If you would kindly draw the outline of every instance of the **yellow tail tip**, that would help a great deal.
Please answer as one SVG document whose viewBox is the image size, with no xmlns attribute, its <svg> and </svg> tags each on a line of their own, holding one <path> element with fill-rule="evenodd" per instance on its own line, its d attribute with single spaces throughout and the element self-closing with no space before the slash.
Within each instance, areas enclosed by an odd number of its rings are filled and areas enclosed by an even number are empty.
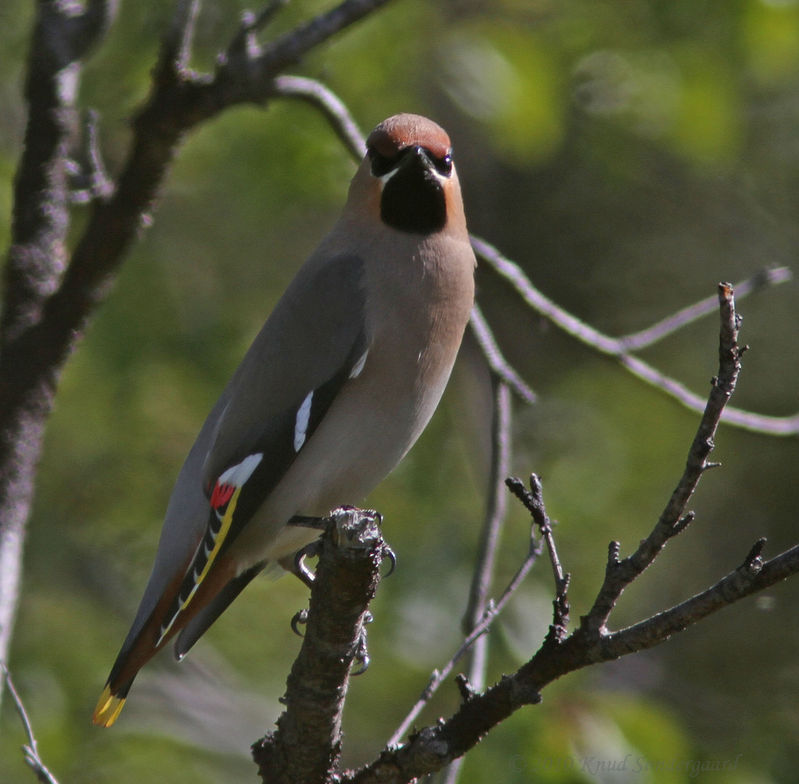
<svg viewBox="0 0 799 784">
<path fill-rule="evenodd" d="M 112 695 L 110 686 L 106 685 L 94 711 L 93 718 L 93 723 L 98 726 L 107 727 L 112 726 L 118 717 L 124 706 L 125 698 Z"/>
</svg>

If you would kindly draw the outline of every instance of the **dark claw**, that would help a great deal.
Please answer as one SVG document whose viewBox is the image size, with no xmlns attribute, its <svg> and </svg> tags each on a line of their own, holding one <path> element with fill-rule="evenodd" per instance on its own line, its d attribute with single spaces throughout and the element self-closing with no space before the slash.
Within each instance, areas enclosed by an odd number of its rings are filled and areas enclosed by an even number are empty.
<svg viewBox="0 0 799 784">
<path fill-rule="evenodd" d="M 313 572 L 305 565 L 304 560 L 307 557 L 313 557 L 319 554 L 319 542 L 312 542 L 312 543 L 298 551 L 294 555 L 279 559 L 278 562 L 282 568 L 298 577 L 307 587 L 311 588 L 315 577 Z"/>
<path fill-rule="evenodd" d="M 397 563 L 397 559 L 396 555 L 389 545 L 384 543 L 381 554 L 382 558 L 389 560 L 390 564 L 389 568 L 383 578 L 388 578 L 394 573 Z"/>
<path fill-rule="evenodd" d="M 312 587 L 316 575 L 311 571 L 305 563 L 305 558 L 309 555 L 308 548 L 302 550 L 297 552 L 294 557 L 293 566 L 293 572 L 308 588 Z"/>
<path fill-rule="evenodd" d="M 356 646 L 354 661 L 359 662 L 359 666 L 355 669 L 351 670 L 351 676 L 355 677 L 365 673 L 369 666 L 370 662 L 367 646 L 367 635 L 366 624 L 373 622 L 373 616 L 367 611 L 364 617 L 362 626 Z"/>
<path fill-rule="evenodd" d="M 298 626 L 307 624 L 308 616 L 308 610 L 304 609 L 297 612 L 292 618 L 290 623 L 292 631 L 298 636 L 302 638 L 304 637 L 304 633 L 299 628 Z"/>
</svg>

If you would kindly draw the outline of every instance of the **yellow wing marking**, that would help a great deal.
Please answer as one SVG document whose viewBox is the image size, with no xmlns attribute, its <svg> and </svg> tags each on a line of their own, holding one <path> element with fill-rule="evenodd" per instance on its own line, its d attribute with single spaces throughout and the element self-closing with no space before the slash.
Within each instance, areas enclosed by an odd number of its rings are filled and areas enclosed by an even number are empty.
<svg viewBox="0 0 799 784">
<path fill-rule="evenodd" d="M 230 499 L 225 513 L 223 517 L 220 529 L 215 540 L 214 545 L 201 572 L 196 579 L 193 587 L 189 595 L 180 607 L 179 613 L 186 609 L 200 586 L 207 576 L 230 530 L 236 506 L 242 487 L 237 487 Z"/>
</svg>

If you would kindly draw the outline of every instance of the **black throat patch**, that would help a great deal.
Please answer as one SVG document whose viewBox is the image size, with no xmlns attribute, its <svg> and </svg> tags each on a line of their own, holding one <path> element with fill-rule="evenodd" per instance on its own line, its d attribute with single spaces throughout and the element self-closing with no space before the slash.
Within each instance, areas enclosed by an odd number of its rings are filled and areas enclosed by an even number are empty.
<svg viewBox="0 0 799 784">
<path fill-rule="evenodd" d="M 446 225 L 446 202 L 442 184 L 422 159 L 415 158 L 404 165 L 387 181 L 382 192 L 381 205 L 381 218 L 385 224 L 401 231 L 420 234 L 429 234 L 440 230 Z"/>
</svg>

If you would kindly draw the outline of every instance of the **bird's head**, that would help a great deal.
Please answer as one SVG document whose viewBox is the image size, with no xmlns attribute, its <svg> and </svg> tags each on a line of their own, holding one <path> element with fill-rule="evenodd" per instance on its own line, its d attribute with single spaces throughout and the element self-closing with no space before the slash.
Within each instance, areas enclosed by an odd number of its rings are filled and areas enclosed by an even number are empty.
<svg viewBox="0 0 799 784">
<path fill-rule="evenodd" d="M 407 233 L 429 235 L 453 226 L 460 227 L 464 222 L 460 190 L 453 162 L 451 142 L 448 135 L 439 125 L 424 117 L 412 114 L 399 114 L 386 119 L 373 130 L 367 140 L 367 154 L 353 181 L 350 198 L 362 210 L 391 228 Z"/>
</svg>

